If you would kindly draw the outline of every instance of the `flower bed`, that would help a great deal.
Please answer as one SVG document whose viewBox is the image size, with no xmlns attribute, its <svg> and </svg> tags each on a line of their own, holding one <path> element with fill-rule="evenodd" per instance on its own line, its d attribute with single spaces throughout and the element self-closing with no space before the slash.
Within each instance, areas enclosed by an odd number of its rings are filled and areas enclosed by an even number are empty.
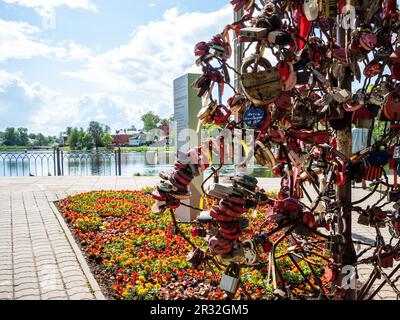
<svg viewBox="0 0 400 320">
<path fill-rule="evenodd" d="M 153 203 L 151 197 L 142 192 L 120 191 L 101 191 L 82 194 L 64 199 L 58 203 L 58 207 L 69 224 L 91 264 L 96 270 L 95 274 L 101 284 L 105 285 L 110 299 L 226 299 L 224 292 L 219 289 L 220 273 L 209 270 L 195 270 L 185 261 L 190 248 L 181 236 L 174 234 L 169 214 L 154 214 L 150 209 Z M 267 280 L 267 267 L 242 270 L 242 279 L 248 292 L 253 299 L 268 299 L 273 291 Z M 285 279 L 298 290 L 306 289 L 303 277 L 287 258 L 278 262 L 285 271 Z M 251 225 L 250 230 L 261 224 L 266 211 L 261 209 L 259 213 L 250 214 Z M 308 278 L 312 272 L 305 264 L 299 263 Z M 189 226 L 182 226 L 182 230 L 191 237 Z M 244 291 L 240 290 L 236 298 L 246 298 Z M 191 239 L 201 246 L 201 239 Z M 290 245 L 286 243 L 279 250 L 284 250 Z M 319 275 L 323 271 L 318 269 Z"/>
</svg>

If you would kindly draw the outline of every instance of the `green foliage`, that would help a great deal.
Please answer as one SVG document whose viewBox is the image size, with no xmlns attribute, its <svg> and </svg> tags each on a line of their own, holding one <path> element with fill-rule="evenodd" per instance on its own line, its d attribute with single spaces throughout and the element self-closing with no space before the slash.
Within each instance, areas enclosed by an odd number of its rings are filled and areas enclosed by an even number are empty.
<svg viewBox="0 0 400 320">
<path fill-rule="evenodd" d="M 35 146 L 47 146 L 49 143 L 50 139 L 45 137 L 42 133 L 40 133 L 35 136 L 33 144 Z"/>
<path fill-rule="evenodd" d="M 86 132 L 81 128 L 80 129 L 76 128 L 71 128 L 70 133 L 68 137 L 68 143 L 71 149 L 74 150 L 84 150 L 84 149 L 88 150 L 92 149 L 94 145 L 93 142 L 91 135 Z"/>
<path fill-rule="evenodd" d="M 113 143 L 113 139 L 111 135 L 110 134 L 106 132 L 107 133 L 103 133 L 101 140 L 102 140 L 102 145 L 105 146 L 111 145 Z"/>
<path fill-rule="evenodd" d="M 109 133 L 110 131 L 110 127 L 105 125 L 99 124 L 101 123 L 94 121 L 89 122 L 89 127 L 87 131 L 88 133 L 92 138 L 93 143 L 97 150 L 100 147 L 105 147 L 103 146 L 108 145 L 103 142 L 109 142 L 108 144 L 112 143 L 112 138 Z M 111 138 L 111 142 L 110 142 L 110 138 Z"/>
<path fill-rule="evenodd" d="M 142 116 L 141 120 L 143 121 L 144 125 L 144 131 L 148 131 L 147 132 L 157 128 L 161 120 L 159 116 L 155 114 L 154 113 L 153 111 L 149 111 L 149 112 Z"/>
<path fill-rule="evenodd" d="M 29 138 L 28 129 L 24 128 L 18 128 L 17 131 L 17 145 L 20 146 L 28 146 L 30 141 L 29 142 Z"/>
<path fill-rule="evenodd" d="M 5 132 L 0 132 L 0 145 L 7 147 L 21 147 L 26 148 L 34 146 L 35 147 L 42 146 L 40 147 L 45 147 L 49 146 L 57 141 L 57 137 L 47 137 L 41 133 L 36 134 L 34 133 L 29 133 L 27 128 L 17 128 L 10 127 L 5 130 Z"/>
</svg>

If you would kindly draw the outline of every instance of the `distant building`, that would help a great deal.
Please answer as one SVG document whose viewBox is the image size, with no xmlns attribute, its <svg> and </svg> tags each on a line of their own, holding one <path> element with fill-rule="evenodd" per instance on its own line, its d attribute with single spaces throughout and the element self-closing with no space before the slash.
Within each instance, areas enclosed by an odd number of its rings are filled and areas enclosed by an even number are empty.
<svg viewBox="0 0 400 320">
<path fill-rule="evenodd" d="M 61 133 L 59 137 L 59 142 L 58 142 L 60 146 L 67 146 L 68 144 L 68 135 L 65 133 Z"/>
<path fill-rule="evenodd" d="M 122 133 L 124 134 L 118 134 L 112 135 L 113 141 L 113 145 L 118 146 L 128 146 L 130 142 L 130 140 L 133 136 L 133 134 L 128 134 Z"/>
<path fill-rule="evenodd" d="M 133 134 L 129 141 L 129 146 L 141 146 L 148 145 L 152 142 L 148 141 L 148 139 L 147 134 L 146 134 L 142 132 L 136 132 L 138 133 L 133 133 Z"/>
</svg>

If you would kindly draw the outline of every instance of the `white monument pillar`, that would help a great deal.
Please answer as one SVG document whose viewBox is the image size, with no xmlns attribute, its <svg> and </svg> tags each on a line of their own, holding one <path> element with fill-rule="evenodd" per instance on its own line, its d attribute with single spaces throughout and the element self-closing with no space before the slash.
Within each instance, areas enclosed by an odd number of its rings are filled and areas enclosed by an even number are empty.
<svg viewBox="0 0 400 320">
<path fill-rule="evenodd" d="M 197 92 L 192 87 L 192 83 L 196 81 L 201 75 L 197 74 L 187 74 L 175 80 L 174 81 L 174 118 L 176 122 L 175 143 L 178 152 L 186 152 L 195 147 L 200 145 L 200 134 L 196 132 L 197 130 L 198 120 L 197 116 L 202 106 L 201 99 L 197 97 Z M 201 187 L 204 178 L 202 174 L 201 176 L 194 179 L 190 187 L 192 194 L 191 199 L 183 202 L 189 205 L 198 208 L 202 194 Z M 182 206 L 176 211 L 176 214 L 181 220 L 186 222 L 194 220 L 198 216 L 198 211 Z"/>
</svg>

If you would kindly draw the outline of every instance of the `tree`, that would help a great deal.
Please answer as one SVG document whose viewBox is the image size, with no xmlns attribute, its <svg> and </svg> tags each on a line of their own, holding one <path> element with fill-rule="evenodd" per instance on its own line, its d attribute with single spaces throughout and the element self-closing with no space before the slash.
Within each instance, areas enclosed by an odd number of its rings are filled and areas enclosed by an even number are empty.
<svg viewBox="0 0 400 320">
<path fill-rule="evenodd" d="M 17 145 L 20 146 L 28 146 L 29 144 L 29 138 L 28 129 L 26 128 L 18 128 L 17 131 Z"/>
<path fill-rule="evenodd" d="M 102 141 L 102 137 L 104 133 L 105 132 L 109 131 L 109 127 L 101 125 L 99 122 L 93 121 L 89 124 L 88 132 L 91 136 L 93 140 L 94 144 L 96 148 L 97 149 L 102 146 L 103 146 Z"/>
<path fill-rule="evenodd" d="M 68 136 L 68 145 L 69 145 L 71 149 L 76 149 L 78 145 L 80 138 L 80 134 L 77 128 L 71 128 L 70 132 Z"/>
<path fill-rule="evenodd" d="M 150 111 L 149 112 L 143 115 L 141 119 L 143 121 L 144 125 L 144 131 L 148 131 L 147 132 L 157 128 L 159 123 L 160 123 L 160 118 L 159 116 L 154 114 L 154 112 Z"/>
<path fill-rule="evenodd" d="M 94 145 L 92 137 L 90 134 L 81 129 L 79 137 L 79 145 L 80 145 L 82 149 L 90 150 L 93 149 Z"/>
<path fill-rule="evenodd" d="M 113 143 L 113 139 L 111 135 L 108 133 L 104 133 L 102 136 L 102 142 L 103 146 L 107 146 L 112 144 Z"/>
<path fill-rule="evenodd" d="M 18 141 L 18 135 L 16 130 L 14 129 L 16 128 L 6 128 L 4 135 L 4 145 L 9 146 L 16 146 Z"/>
<path fill-rule="evenodd" d="M 38 133 L 34 139 L 34 145 L 37 146 L 47 146 L 49 143 L 49 139 L 45 137 L 42 133 Z"/>
</svg>

